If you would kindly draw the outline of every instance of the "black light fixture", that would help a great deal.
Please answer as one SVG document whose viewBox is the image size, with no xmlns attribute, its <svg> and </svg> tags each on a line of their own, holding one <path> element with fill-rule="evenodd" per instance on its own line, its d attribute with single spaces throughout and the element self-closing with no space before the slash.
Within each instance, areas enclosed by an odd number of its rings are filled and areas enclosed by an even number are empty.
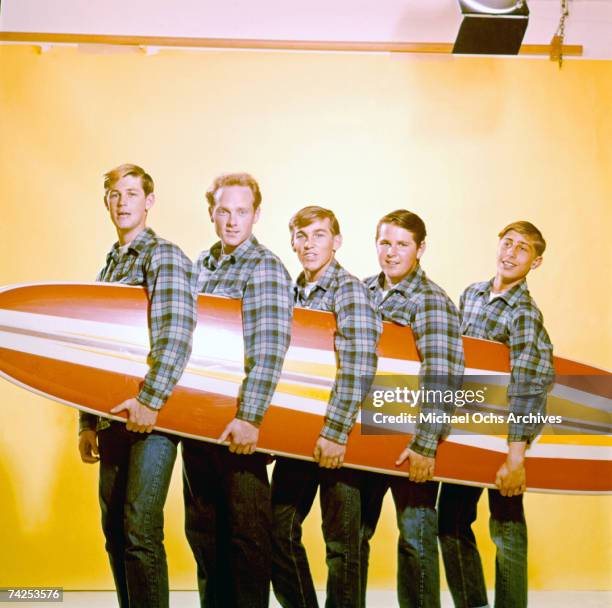
<svg viewBox="0 0 612 608">
<path fill-rule="evenodd" d="M 529 12 L 526 0 L 458 0 L 463 17 L 462 23 L 453 48 L 453 54 L 477 54 L 514 55 L 518 54 L 528 24 Z"/>
</svg>

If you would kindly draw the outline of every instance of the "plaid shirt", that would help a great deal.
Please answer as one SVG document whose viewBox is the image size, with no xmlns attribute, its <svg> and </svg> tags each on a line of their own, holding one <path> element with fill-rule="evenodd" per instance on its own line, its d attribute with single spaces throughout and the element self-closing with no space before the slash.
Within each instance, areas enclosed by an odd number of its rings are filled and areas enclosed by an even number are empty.
<svg viewBox="0 0 612 608">
<path fill-rule="evenodd" d="M 191 287 L 191 262 L 177 246 L 159 237 L 151 229 L 145 228 L 132 242 L 125 253 L 121 254 L 119 243 L 115 244 L 107 256 L 106 264 L 97 277 L 98 282 L 117 283 L 145 286 L 149 302 L 149 317 L 150 351 L 147 358 L 149 368 L 137 396 L 138 401 L 147 406 L 159 410 L 167 400 L 186 367 L 192 348 L 192 335 L 196 321 L 196 309 Z M 109 426 L 108 419 L 100 419 L 92 414 L 80 413 L 80 430 L 96 428 L 100 430 Z"/>
<path fill-rule="evenodd" d="M 547 389 L 554 380 L 554 371 L 552 359 L 552 345 L 543 324 L 543 317 L 529 293 L 525 279 L 489 302 L 493 280 L 473 284 L 464 291 L 460 300 L 460 308 L 462 316 L 462 332 L 466 335 L 501 342 L 509 346 L 510 350 L 511 374 L 508 390 L 509 411 L 517 416 L 523 416 L 530 413 L 538 415 L 545 413 Z M 543 424 L 537 423 L 510 422 L 508 441 L 525 441 L 530 443 L 541 430 Z"/>
<path fill-rule="evenodd" d="M 397 284 L 383 298 L 384 274 L 375 275 L 365 280 L 372 299 L 384 320 L 411 327 L 422 362 L 419 372 L 419 387 L 428 389 L 451 390 L 460 388 L 464 370 L 463 348 L 459 326 L 459 317 L 456 307 L 445 292 L 427 277 L 421 267 L 417 265 L 417 269 Z M 450 424 L 420 420 L 410 446 L 415 452 L 428 457 L 435 457 L 439 441 L 450 433 Z M 421 412 L 428 410 L 440 414 L 444 413 L 453 414 L 455 407 L 453 403 L 433 403 L 429 401 L 421 404 Z"/>
<path fill-rule="evenodd" d="M 337 354 L 338 366 L 335 381 L 331 391 L 321 436 L 338 443 L 345 444 L 352 429 L 361 404 L 368 392 L 375 375 L 378 361 L 376 350 L 382 327 L 380 322 L 368 298 L 367 291 L 359 280 L 343 269 L 337 261 L 332 261 L 307 298 L 304 293 L 305 275 L 301 273 L 294 288 L 296 305 L 306 308 L 334 312 L 336 320 L 335 349 Z"/>
<path fill-rule="evenodd" d="M 209 250 L 203 251 L 197 260 L 194 274 L 197 279 L 196 292 L 242 299 L 242 316 L 245 359 L 245 377 L 240 388 L 236 418 L 259 425 L 270 403 L 280 377 L 285 356 L 290 341 L 292 314 L 291 280 L 285 267 L 278 258 L 251 236 L 230 254 L 222 256 L 222 245 L 219 241 Z"/>
</svg>

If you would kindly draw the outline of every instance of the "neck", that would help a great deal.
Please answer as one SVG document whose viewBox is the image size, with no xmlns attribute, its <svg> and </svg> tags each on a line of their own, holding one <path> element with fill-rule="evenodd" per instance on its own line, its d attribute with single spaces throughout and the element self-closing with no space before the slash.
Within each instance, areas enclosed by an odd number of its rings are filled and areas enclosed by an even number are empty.
<svg viewBox="0 0 612 608">
<path fill-rule="evenodd" d="M 118 240 L 120 245 L 123 246 L 130 243 L 144 230 L 145 230 L 146 226 L 142 226 L 128 231 L 117 231 Z"/>
<path fill-rule="evenodd" d="M 236 245 L 231 245 L 227 244 L 222 241 L 221 242 L 222 247 L 221 250 L 221 254 L 224 255 L 228 255 L 232 253 L 251 237 L 253 235 L 249 235 L 242 241 Z"/>
<path fill-rule="evenodd" d="M 518 279 L 510 282 L 506 282 L 500 275 L 496 275 L 492 285 L 491 291 L 494 293 L 500 293 L 504 292 L 518 284 L 523 281 L 524 277 Z"/>
</svg>

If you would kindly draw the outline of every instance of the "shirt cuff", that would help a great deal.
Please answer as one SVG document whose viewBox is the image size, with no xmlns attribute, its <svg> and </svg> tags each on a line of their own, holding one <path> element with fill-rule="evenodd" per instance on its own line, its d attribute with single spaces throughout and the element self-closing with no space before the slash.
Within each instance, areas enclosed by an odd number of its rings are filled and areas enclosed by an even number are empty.
<svg viewBox="0 0 612 608">
<path fill-rule="evenodd" d="M 438 435 L 422 432 L 418 432 L 413 438 L 409 446 L 413 451 L 423 456 L 431 458 L 435 458 L 436 456 L 439 439 Z"/>
<path fill-rule="evenodd" d="M 508 435 L 507 442 L 526 442 L 528 446 L 532 443 L 536 435 L 533 433 L 528 433 L 523 427 L 523 429 L 517 426 L 510 425 Z"/>
<path fill-rule="evenodd" d="M 160 410 L 164 405 L 167 398 L 160 393 L 150 388 L 145 385 L 143 385 L 139 393 L 136 398 L 142 404 L 152 409 L 156 410 Z"/>
<path fill-rule="evenodd" d="M 344 426 L 341 425 L 326 418 L 325 423 L 319 436 L 339 444 L 344 445 L 347 443 L 349 434 Z"/>
<path fill-rule="evenodd" d="M 244 408 L 239 407 L 237 412 L 235 418 L 243 421 L 248 422 L 258 427 L 260 426 L 263 420 L 264 414 L 260 412 L 252 410 L 250 411 Z"/>
<path fill-rule="evenodd" d="M 91 430 L 95 432 L 97 428 L 98 418 L 96 415 L 86 412 L 79 412 L 79 434 L 84 431 Z"/>
</svg>

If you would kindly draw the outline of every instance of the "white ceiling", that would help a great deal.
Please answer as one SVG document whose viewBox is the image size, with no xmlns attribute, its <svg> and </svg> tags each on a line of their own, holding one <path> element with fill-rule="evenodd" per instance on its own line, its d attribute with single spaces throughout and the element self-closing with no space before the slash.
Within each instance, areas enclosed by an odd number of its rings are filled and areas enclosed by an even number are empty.
<svg viewBox="0 0 612 608">
<path fill-rule="evenodd" d="M 461 20 L 458 0 L 173 0 L 9 0 L 1 0 L 0 15 L 0 31 L 54 33 L 280 40 L 415 42 L 454 42 Z M 583 44 L 583 58 L 612 59 L 612 0 L 569 0 L 570 16 L 567 22 L 565 44 Z M 560 14 L 560 0 L 527 0 L 531 13 L 524 44 L 548 44 L 557 28 Z"/>
</svg>

